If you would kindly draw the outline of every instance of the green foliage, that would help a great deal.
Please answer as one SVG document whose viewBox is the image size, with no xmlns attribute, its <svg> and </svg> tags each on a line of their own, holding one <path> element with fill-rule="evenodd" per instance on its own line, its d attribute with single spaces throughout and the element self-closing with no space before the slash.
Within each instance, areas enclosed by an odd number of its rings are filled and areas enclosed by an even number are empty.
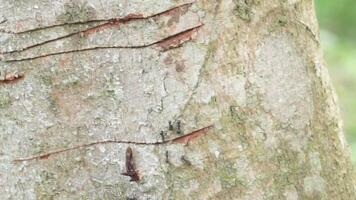
<svg viewBox="0 0 356 200">
<path fill-rule="evenodd" d="M 328 64 L 330 73 L 332 79 L 338 95 L 344 122 L 344 129 L 349 143 L 352 149 L 352 159 L 356 165 L 356 55 L 356 0 L 344 0 L 332 1 L 316 0 L 316 7 L 318 18 L 321 28 L 321 38 L 323 49 L 324 47 L 325 58 Z"/>
<path fill-rule="evenodd" d="M 342 37 L 348 37 L 351 39 L 355 39 L 356 31 L 356 0 L 315 0 L 316 8 L 319 22 L 322 28 L 329 30 L 333 32 Z"/>
</svg>

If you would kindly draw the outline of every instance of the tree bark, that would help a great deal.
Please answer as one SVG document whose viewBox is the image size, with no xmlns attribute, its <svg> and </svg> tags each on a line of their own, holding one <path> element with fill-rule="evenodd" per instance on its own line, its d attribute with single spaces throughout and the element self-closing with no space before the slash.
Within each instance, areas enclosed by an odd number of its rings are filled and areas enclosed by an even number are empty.
<svg viewBox="0 0 356 200">
<path fill-rule="evenodd" d="M 0 39 L 1 49 L 0 74 L 0 199 L 257 199 L 355 199 L 355 182 L 347 147 L 345 143 L 336 101 L 320 51 L 317 23 L 312 0 L 216 0 L 162 0 L 152 1 L 96 0 L 78 1 L 60 0 L 56 1 L 42 0 L 24 1 L 0 0 Z"/>
</svg>

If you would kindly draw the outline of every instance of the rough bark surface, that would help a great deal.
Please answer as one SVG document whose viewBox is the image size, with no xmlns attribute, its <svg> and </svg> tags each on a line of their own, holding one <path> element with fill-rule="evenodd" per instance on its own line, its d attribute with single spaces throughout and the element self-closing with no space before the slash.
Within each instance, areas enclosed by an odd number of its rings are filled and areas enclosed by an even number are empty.
<svg viewBox="0 0 356 200">
<path fill-rule="evenodd" d="M 312 0 L 161 0 L 151 1 L 129 0 L 55 0 L 0 0 L 0 199 L 243 199 L 247 200 L 256 199 L 356 199 L 355 185 L 335 99 L 319 47 L 318 29 Z"/>
</svg>

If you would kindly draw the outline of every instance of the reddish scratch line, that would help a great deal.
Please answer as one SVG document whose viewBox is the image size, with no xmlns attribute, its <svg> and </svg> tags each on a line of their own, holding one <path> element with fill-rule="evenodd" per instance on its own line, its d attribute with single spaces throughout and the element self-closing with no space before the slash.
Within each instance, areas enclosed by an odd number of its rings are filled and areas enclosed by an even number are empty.
<svg viewBox="0 0 356 200">
<path fill-rule="evenodd" d="M 4 55 L 13 53 L 20 52 L 39 46 L 56 41 L 63 39 L 79 34 L 83 34 L 85 37 L 91 34 L 104 29 L 106 28 L 110 28 L 115 26 L 119 26 L 121 24 L 125 24 L 132 21 L 142 20 L 146 20 L 152 18 L 163 15 L 182 8 L 191 6 L 194 3 L 186 3 L 188 4 L 183 4 L 179 6 L 174 7 L 159 13 L 148 16 L 145 16 L 141 14 L 129 14 L 126 16 L 122 18 L 113 19 L 105 20 L 100 20 L 96 22 L 105 22 L 103 23 L 98 25 L 87 29 L 69 34 L 56 38 L 52 39 L 39 43 L 22 48 L 21 49 L 4 52 L 1 54 L 5 54 Z M 85 23 L 89 23 L 94 22 L 96 21 L 89 21 Z"/>
<path fill-rule="evenodd" d="M 164 51 L 174 48 L 176 48 L 180 46 L 184 43 L 193 39 L 193 38 L 196 32 L 197 33 L 199 27 L 186 31 L 172 37 L 169 37 L 164 40 L 163 40 L 157 44 L 160 48 Z"/>
<path fill-rule="evenodd" d="M 16 82 L 24 78 L 25 77 L 24 74 L 20 73 L 16 73 L 14 74 L 9 74 L 5 75 L 4 79 L 0 80 L 0 83 L 5 84 L 15 83 Z"/>
<path fill-rule="evenodd" d="M 133 46 L 112 46 L 106 47 L 108 46 L 99 47 L 95 47 L 80 49 L 53 53 L 41 55 L 33 57 L 22 58 L 18 59 L 6 60 L 2 60 L 5 62 L 15 62 L 31 60 L 41 58 L 69 53 L 81 52 L 94 50 L 103 49 L 138 49 L 150 47 L 156 45 L 160 46 L 160 44 L 165 42 L 169 40 L 174 40 L 175 37 L 181 37 L 182 34 L 186 34 L 188 32 L 195 32 L 205 24 L 201 23 L 198 26 L 188 29 L 176 34 L 169 36 L 168 37 L 158 41 L 149 44 Z M 181 39 L 177 41 L 182 42 L 184 43 L 188 41 L 190 40 Z M 167 50 L 165 46 L 161 46 L 162 51 Z"/>
<path fill-rule="evenodd" d="M 126 19 L 131 16 L 135 15 L 137 14 L 131 13 L 121 18 L 103 19 L 98 19 L 83 21 L 70 22 L 66 23 L 50 25 L 45 27 L 40 27 L 28 30 L 26 30 L 14 32 L 9 31 L 0 29 L 0 31 L 6 31 L 6 33 L 15 34 L 24 34 L 30 32 L 39 31 L 45 29 L 53 28 L 61 26 L 70 25 L 79 25 L 94 22 L 106 22 L 117 19 Z M 194 1 L 186 3 L 179 5 L 174 5 L 170 8 L 157 14 L 155 14 L 148 16 L 143 17 L 145 18 L 149 18 L 154 17 L 158 15 L 161 15 L 172 10 L 186 6 L 188 6 L 193 4 L 197 1 L 196 0 L 192 0 Z"/>
<path fill-rule="evenodd" d="M 190 141 L 195 139 L 208 133 L 208 132 L 212 127 L 213 129 L 213 125 L 210 125 L 210 126 L 194 131 L 188 134 L 184 135 L 180 137 L 174 138 L 172 141 L 172 143 L 176 143 L 185 144 L 187 145 Z"/>
<path fill-rule="evenodd" d="M 53 151 L 39 155 L 26 158 L 21 158 L 13 160 L 13 162 L 21 162 L 35 160 L 42 160 L 47 159 L 51 156 L 60 154 L 66 152 L 89 147 L 104 144 L 122 144 L 143 145 L 160 145 L 173 144 L 177 144 L 188 143 L 189 141 L 206 134 L 209 130 L 213 128 L 213 125 L 211 125 L 195 131 L 194 131 L 183 136 L 164 141 L 152 142 L 136 142 L 130 141 L 110 140 L 106 140 L 89 143 L 76 146 L 60 150 Z"/>
</svg>

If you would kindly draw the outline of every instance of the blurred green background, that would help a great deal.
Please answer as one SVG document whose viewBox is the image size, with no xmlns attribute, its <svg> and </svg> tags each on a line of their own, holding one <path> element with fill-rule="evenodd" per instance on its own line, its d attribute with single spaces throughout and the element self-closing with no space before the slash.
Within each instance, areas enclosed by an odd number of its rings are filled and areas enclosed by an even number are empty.
<svg viewBox="0 0 356 200">
<path fill-rule="evenodd" d="M 328 65 L 331 78 L 338 95 L 344 122 L 344 128 L 347 139 L 352 151 L 352 159 L 354 164 L 356 164 L 356 0 L 316 0 L 316 9 L 320 26 L 321 44 L 324 50 L 324 56 Z"/>
</svg>

